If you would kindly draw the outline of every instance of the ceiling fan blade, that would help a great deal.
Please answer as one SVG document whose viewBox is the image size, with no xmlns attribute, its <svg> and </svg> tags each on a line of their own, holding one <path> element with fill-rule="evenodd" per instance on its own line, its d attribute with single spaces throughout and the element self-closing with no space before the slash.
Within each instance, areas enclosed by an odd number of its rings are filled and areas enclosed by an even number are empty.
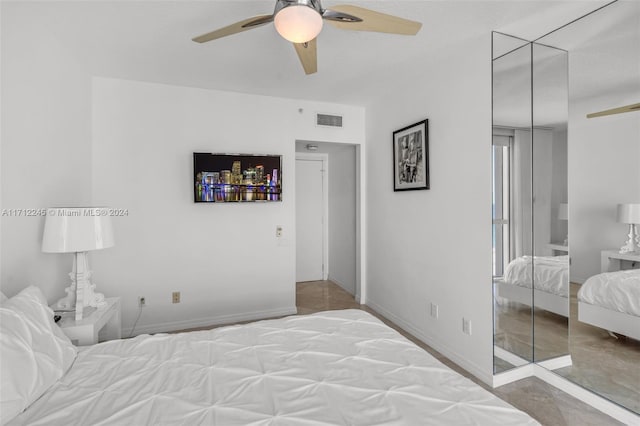
<svg viewBox="0 0 640 426">
<path fill-rule="evenodd" d="M 628 112 L 636 111 L 640 111 L 640 102 L 635 104 L 627 105 L 626 106 L 610 109 L 594 113 L 587 114 L 587 118 L 592 118 L 610 115 Z"/>
<path fill-rule="evenodd" d="M 273 21 L 273 15 L 260 15 L 233 24 L 213 31 L 196 37 L 192 39 L 194 42 L 203 43 L 238 33 L 262 26 Z"/>
<path fill-rule="evenodd" d="M 294 46 L 304 70 L 306 75 L 312 74 L 317 72 L 317 38 L 315 38 L 309 42 L 303 43 L 294 43 Z"/>
<path fill-rule="evenodd" d="M 330 10 L 326 10 L 323 16 L 330 24 L 338 28 L 347 30 L 368 31 L 407 35 L 415 35 L 420 29 L 422 25 L 421 23 L 382 13 L 352 5 L 339 5 L 332 6 Z M 359 18 L 360 21 L 353 21 L 349 19 L 345 19 L 340 17 L 345 16 Z"/>
</svg>

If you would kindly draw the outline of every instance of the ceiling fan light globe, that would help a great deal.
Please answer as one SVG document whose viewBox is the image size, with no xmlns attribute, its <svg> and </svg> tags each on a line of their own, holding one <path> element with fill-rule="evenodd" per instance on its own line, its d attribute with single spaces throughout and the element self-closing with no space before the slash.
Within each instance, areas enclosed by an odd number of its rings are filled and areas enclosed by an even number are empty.
<svg viewBox="0 0 640 426">
<path fill-rule="evenodd" d="M 314 9 L 305 5 L 292 5 L 282 9 L 275 15 L 274 24 L 277 31 L 283 38 L 293 43 L 305 43 L 316 38 L 322 29 L 323 23 L 322 16 Z"/>
</svg>

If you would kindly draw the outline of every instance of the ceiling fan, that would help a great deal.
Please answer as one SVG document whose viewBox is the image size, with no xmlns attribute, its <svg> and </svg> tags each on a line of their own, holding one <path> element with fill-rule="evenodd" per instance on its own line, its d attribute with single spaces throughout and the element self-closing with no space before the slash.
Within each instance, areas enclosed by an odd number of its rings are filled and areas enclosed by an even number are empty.
<svg viewBox="0 0 640 426">
<path fill-rule="evenodd" d="M 255 16 L 233 24 L 196 37 L 191 40 L 199 43 L 203 43 L 252 29 L 273 22 L 278 33 L 293 44 L 306 74 L 312 74 L 317 72 L 317 37 L 322 29 L 324 20 L 335 27 L 348 30 L 367 31 L 406 35 L 415 35 L 421 29 L 421 23 L 382 13 L 352 5 L 340 5 L 334 6 L 330 9 L 324 9 L 319 0 L 277 0 L 273 14 Z"/>
<path fill-rule="evenodd" d="M 587 114 L 587 118 L 592 118 L 622 113 L 628 112 L 639 111 L 640 113 L 640 102 L 635 104 L 627 105 L 626 106 L 610 109 L 594 113 Z"/>
</svg>

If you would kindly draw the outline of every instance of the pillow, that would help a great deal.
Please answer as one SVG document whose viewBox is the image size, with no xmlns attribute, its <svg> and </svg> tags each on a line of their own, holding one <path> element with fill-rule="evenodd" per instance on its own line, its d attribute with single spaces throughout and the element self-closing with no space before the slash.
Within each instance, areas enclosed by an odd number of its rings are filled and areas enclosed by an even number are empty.
<svg viewBox="0 0 640 426">
<path fill-rule="evenodd" d="M 53 312 L 47 305 L 46 299 L 38 287 L 30 286 L 0 305 L 0 423 L 4 424 L 20 413 L 62 377 L 74 361 L 77 351 L 71 342 L 53 320 Z"/>
</svg>

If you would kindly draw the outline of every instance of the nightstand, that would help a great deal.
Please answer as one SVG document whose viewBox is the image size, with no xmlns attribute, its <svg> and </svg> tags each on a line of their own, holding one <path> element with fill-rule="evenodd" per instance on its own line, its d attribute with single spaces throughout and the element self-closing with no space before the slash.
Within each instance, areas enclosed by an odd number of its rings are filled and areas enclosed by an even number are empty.
<svg viewBox="0 0 640 426">
<path fill-rule="evenodd" d="M 105 299 L 106 305 L 98 309 L 94 308 L 86 308 L 83 320 L 75 321 L 75 312 L 68 312 L 63 314 L 58 324 L 66 335 L 71 339 L 74 344 L 80 346 L 96 344 L 100 341 L 117 339 L 121 339 L 121 306 L 119 297 Z M 92 309 L 92 313 L 87 311 Z"/>
<path fill-rule="evenodd" d="M 556 243 L 552 242 L 546 245 L 551 250 L 552 256 L 565 255 L 567 255 L 569 251 L 569 247 L 568 246 L 561 243 Z"/>
<path fill-rule="evenodd" d="M 640 264 L 640 254 L 632 253 L 627 253 L 623 254 L 616 250 L 603 250 L 601 253 L 601 272 L 606 272 L 617 271 L 623 269 L 623 262 L 631 263 L 626 267 L 637 268 Z"/>
</svg>

